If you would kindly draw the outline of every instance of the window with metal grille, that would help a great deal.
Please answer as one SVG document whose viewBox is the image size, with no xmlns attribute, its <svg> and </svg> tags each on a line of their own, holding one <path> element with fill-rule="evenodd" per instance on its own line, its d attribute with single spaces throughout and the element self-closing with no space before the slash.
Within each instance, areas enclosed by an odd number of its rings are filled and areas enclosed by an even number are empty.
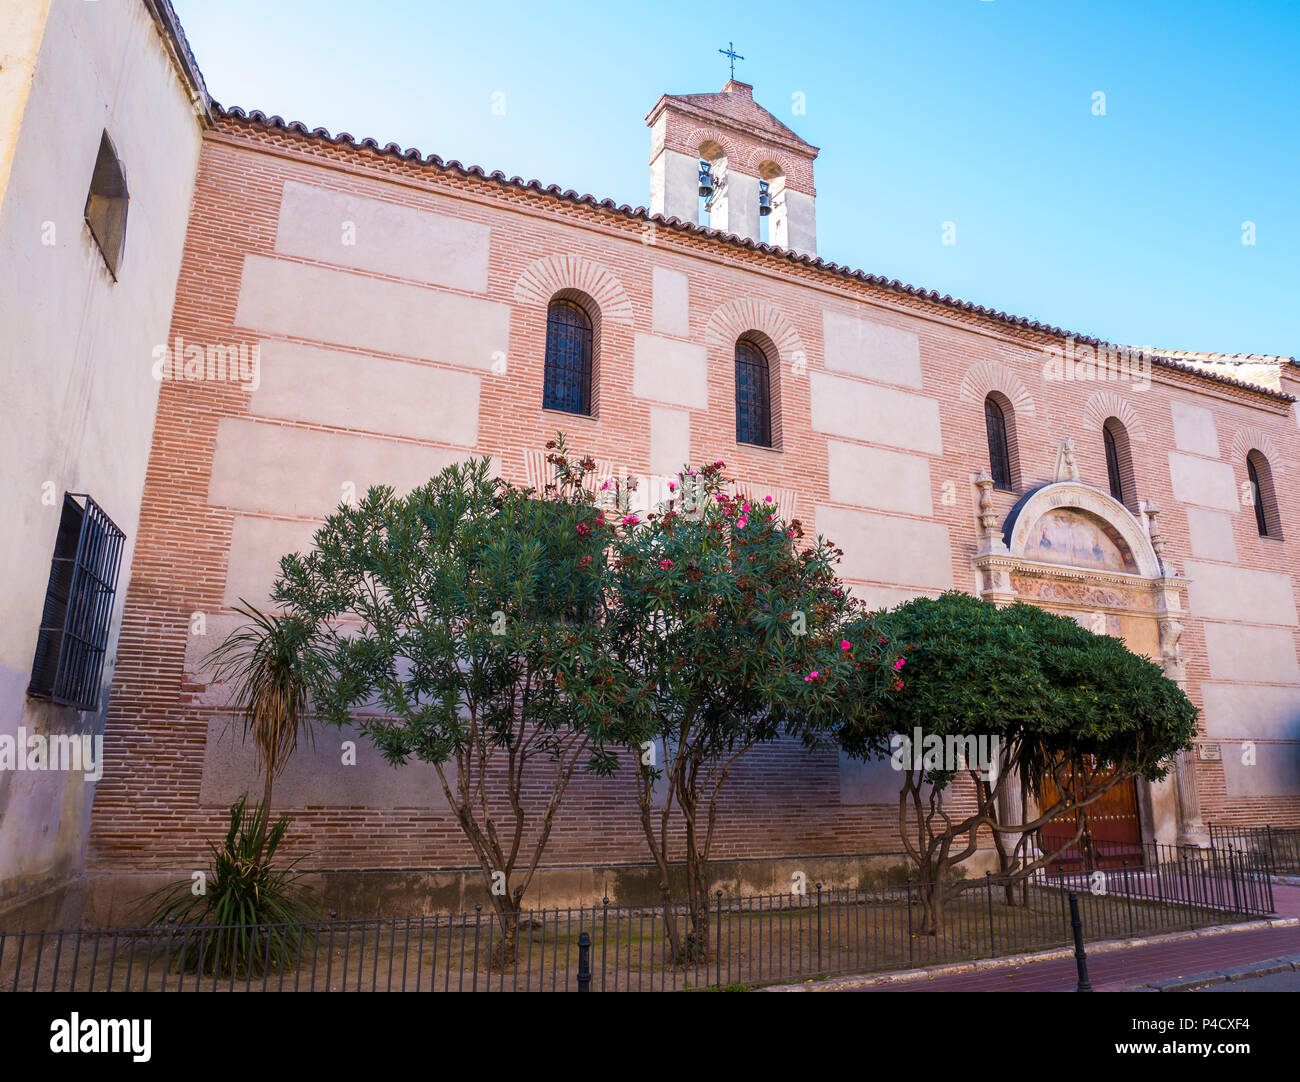
<svg viewBox="0 0 1300 1082">
<path fill-rule="evenodd" d="M 1103 435 L 1108 475 L 1108 483 L 1111 496 L 1119 502 L 1124 502 L 1125 496 L 1115 435 L 1110 427 L 1103 427 Z"/>
<path fill-rule="evenodd" d="M 123 168 L 107 132 L 103 132 L 84 212 L 85 219 L 111 273 L 115 279 L 123 256 L 129 199 Z"/>
<path fill-rule="evenodd" d="M 593 332 L 591 319 L 580 305 L 570 300 L 556 299 L 548 307 L 543 408 L 578 414 L 591 415 Z"/>
<path fill-rule="evenodd" d="M 990 471 L 995 488 L 1010 491 L 1013 487 L 1006 418 L 1002 406 L 990 395 L 985 401 L 986 430 L 990 462 Z"/>
<path fill-rule="evenodd" d="M 46 594 L 28 694 L 82 710 L 98 710 L 100 703 L 100 685 L 124 540 L 124 535 L 93 500 L 84 494 L 65 494 Z"/>
<path fill-rule="evenodd" d="M 751 342 L 739 340 L 735 347 L 736 442 L 768 447 L 772 446 L 770 384 L 768 360 L 762 351 Z"/>
</svg>

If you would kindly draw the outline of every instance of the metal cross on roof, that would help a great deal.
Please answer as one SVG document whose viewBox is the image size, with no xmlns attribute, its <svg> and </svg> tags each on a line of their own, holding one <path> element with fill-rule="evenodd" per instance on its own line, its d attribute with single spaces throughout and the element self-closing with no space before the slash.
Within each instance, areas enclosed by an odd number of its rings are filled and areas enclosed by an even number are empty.
<svg viewBox="0 0 1300 1082">
<path fill-rule="evenodd" d="M 735 71 L 735 62 L 737 59 L 742 60 L 746 58 L 735 52 L 733 42 L 729 42 L 726 50 L 719 49 L 718 52 L 730 58 L 730 76 L 734 81 Z"/>
</svg>

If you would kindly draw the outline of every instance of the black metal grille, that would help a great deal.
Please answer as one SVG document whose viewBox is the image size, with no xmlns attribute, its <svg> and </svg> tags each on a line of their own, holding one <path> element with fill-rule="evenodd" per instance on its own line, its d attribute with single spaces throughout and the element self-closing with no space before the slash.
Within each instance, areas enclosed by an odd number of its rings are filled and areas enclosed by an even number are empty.
<svg viewBox="0 0 1300 1082">
<path fill-rule="evenodd" d="M 682 940 L 693 929 L 688 905 L 600 905 L 526 911 L 499 919 L 480 902 L 473 912 L 248 926 L 161 925 L 155 927 L 0 933 L 0 991 L 660 991 L 761 985 L 848 973 L 871 973 L 1013 955 L 1070 944 L 1069 892 L 1077 892 L 1086 938 L 1095 941 L 1133 938 L 1267 917 L 1275 911 L 1268 866 L 1260 852 L 1145 845 L 1131 860 L 1108 861 L 1102 878 L 1092 866 L 1065 875 L 1040 870 L 1020 884 L 989 874 L 948 899 L 935 926 L 922 930 L 929 887 L 909 880 L 897 885 L 833 887 L 810 883 L 802 894 L 727 896 L 718 889 L 704 905 L 695 950 L 674 954 L 665 929 L 671 920 Z M 183 963 L 201 951 L 218 963 L 203 969 Z M 503 923 L 513 931 L 514 951 L 501 952 Z M 1188 942 L 1189 959 L 1199 947 Z"/>
<path fill-rule="evenodd" d="M 543 408 L 587 415 L 591 414 L 591 396 L 593 337 L 592 324 L 585 311 L 576 303 L 566 300 L 554 300 L 548 308 Z"/>
<path fill-rule="evenodd" d="M 986 428 L 990 460 L 990 469 L 995 488 L 1012 491 L 1011 468 L 1005 417 L 1002 408 L 993 398 L 989 396 L 985 401 Z"/>
<path fill-rule="evenodd" d="M 737 341 L 735 349 L 736 422 L 736 442 L 771 447 L 771 423 L 769 371 L 767 359 L 759 349 L 749 342 Z"/>
<path fill-rule="evenodd" d="M 82 710 L 95 710 L 99 708 L 100 684 L 125 536 L 94 501 L 84 494 L 65 494 L 28 693 Z"/>
<path fill-rule="evenodd" d="M 1125 498 L 1117 444 L 1114 434 L 1110 427 L 1104 427 L 1103 432 L 1110 494 L 1117 501 L 1124 502 Z"/>
</svg>

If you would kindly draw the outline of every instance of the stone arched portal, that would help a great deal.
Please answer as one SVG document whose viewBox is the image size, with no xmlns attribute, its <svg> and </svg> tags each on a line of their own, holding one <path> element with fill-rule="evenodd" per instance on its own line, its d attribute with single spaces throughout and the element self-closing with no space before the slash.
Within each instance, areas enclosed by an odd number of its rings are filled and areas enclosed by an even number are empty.
<svg viewBox="0 0 1300 1082">
<path fill-rule="evenodd" d="M 1121 637 L 1129 648 L 1158 662 L 1169 677 L 1185 687 L 1185 666 L 1179 650 L 1187 580 L 1165 560 L 1154 504 L 1143 506 L 1142 521 L 1110 495 L 1081 482 L 1073 466 L 1073 447 L 1065 440 L 1058 459 L 1057 480 L 1027 492 L 1000 524 L 992 507 L 992 479 L 983 471 L 974 481 L 978 491 L 979 542 L 974 564 L 980 596 L 999 605 L 1023 600 L 1072 617 L 1091 630 Z M 1137 786 L 1143 841 L 1196 846 L 1207 845 L 1191 764 L 1180 754 L 1169 779 L 1153 785 L 1140 780 Z"/>
</svg>

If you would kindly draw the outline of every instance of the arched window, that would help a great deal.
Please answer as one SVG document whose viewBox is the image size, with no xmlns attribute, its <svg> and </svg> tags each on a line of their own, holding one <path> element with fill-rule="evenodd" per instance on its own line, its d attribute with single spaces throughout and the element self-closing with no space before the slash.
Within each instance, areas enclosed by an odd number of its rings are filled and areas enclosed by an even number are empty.
<svg viewBox="0 0 1300 1082">
<path fill-rule="evenodd" d="M 772 447 L 771 386 L 768 358 L 765 353 L 755 342 L 741 338 L 735 344 L 735 405 L 737 442 L 767 447 Z"/>
<path fill-rule="evenodd" d="M 1251 498 L 1253 504 L 1258 536 L 1281 538 L 1280 521 L 1270 465 L 1264 455 L 1255 448 L 1248 453 L 1246 462 Z"/>
<path fill-rule="evenodd" d="M 591 415 L 593 351 L 593 331 L 592 320 L 582 306 L 572 300 L 558 298 L 552 300 L 548 308 L 545 359 L 543 408 L 585 415 Z"/>
<path fill-rule="evenodd" d="M 1109 491 L 1112 497 L 1133 510 L 1136 505 L 1135 487 L 1132 469 L 1131 445 L 1124 425 L 1116 417 L 1109 417 L 1103 425 L 1103 438 L 1106 460 Z"/>
<path fill-rule="evenodd" d="M 84 213 L 85 219 L 110 272 L 115 279 L 123 256 L 129 199 L 123 168 L 106 130 L 102 135 Z"/>
<path fill-rule="evenodd" d="M 985 401 L 985 414 L 990 470 L 995 488 L 1010 491 L 1014 491 L 1014 484 L 1009 423 L 1010 406 L 998 400 L 1000 396 L 990 394 Z"/>
</svg>

